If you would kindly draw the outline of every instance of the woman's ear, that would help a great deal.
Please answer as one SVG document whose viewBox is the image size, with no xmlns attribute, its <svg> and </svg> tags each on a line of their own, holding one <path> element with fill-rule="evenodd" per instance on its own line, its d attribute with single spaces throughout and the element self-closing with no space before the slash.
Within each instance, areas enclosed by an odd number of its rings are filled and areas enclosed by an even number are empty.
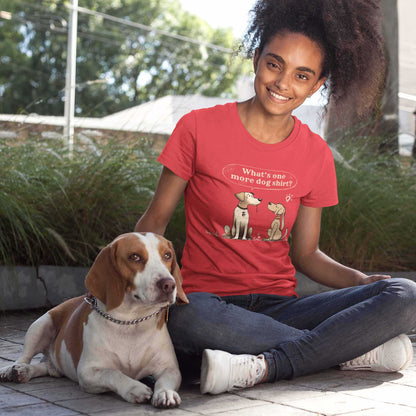
<svg viewBox="0 0 416 416">
<path fill-rule="evenodd" d="M 310 97 L 322 87 L 326 81 L 327 79 L 327 77 L 321 77 L 316 83 L 311 90 L 309 96 Z"/>
<path fill-rule="evenodd" d="M 254 73 L 258 72 L 257 71 L 258 63 L 260 57 L 260 53 L 259 48 L 256 48 L 255 51 L 253 59 L 253 65 Z"/>
</svg>

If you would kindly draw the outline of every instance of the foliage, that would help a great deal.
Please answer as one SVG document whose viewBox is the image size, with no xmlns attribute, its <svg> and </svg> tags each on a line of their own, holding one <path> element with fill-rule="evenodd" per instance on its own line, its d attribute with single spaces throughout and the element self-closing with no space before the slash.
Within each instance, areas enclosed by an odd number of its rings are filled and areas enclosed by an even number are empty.
<svg viewBox="0 0 416 416">
<path fill-rule="evenodd" d="M 88 147 L 78 148 L 72 158 L 60 143 L 52 145 L 41 141 L 12 146 L 2 145 L 0 149 L 0 174 L 2 178 L 0 190 L 0 263 L 5 264 L 37 265 L 42 264 L 73 265 L 89 266 L 100 249 L 121 233 L 132 231 L 137 220 L 148 204 L 159 176 L 160 168 L 146 142 L 141 140 L 128 146 L 124 143 L 113 142 L 101 144 L 90 143 Z"/>
<path fill-rule="evenodd" d="M 133 230 L 135 223 L 147 206 L 153 194 L 160 172 L 160 166 L 146 139 L 124 142 L 114 140 L 105 143 L 87 142 L 77 147 L 72 159 L 61 144 L 39 140 L 12 146 L 0 142 L 0 174 L 2 178 L 0 186 L 0 264 L 37 265 L 41 264 L 90 266 L 99 250 L 119 234 Z M 345 160 L 337 163 L 337 171 L 340 202 L 338 206 L 324 209 L 321 236 L 321 249 L 335 259 L 351 267 L 366 271 L 387 271 L 414 270 L 416 266 L 414 251 L 416 244 L 416 184 L 410 168 L 405 169 L 397 158 L 379 156 L 375 158 L 355 146 L 340 148 Z M 166 235 L 173 242 L 179 258 L 185 241 L 184 208 L 181 202 L 168 227 Z"/>
<path fill-rule="evenodd" d="M 352 140 L 340 149 L 346 161 L 337 163 L 338 192 L 340 201 L 337 207 L 323 209 L 323 224 L 321 234 L 321 250 L 346 265 L 365 271 L 393 271 L 414 270 L 416 266 L 416 259 L 414 252 L 416 245 L 416 187 L 415 174 L 397 157 L 385 154 L 375 156 L 365 148 L 373 145 L 372 140 L 360 148 Z"/>
<path fill-rule="evenodd" d="M 241 63 L 229 54 L 193 43 L 183 42 L 163 35 L 80 12 L 78 20 L 77 71 L 77 88 L 76 111 L 78 116 L 103 116 L 146 101 L 170 94 L 198 94 L 214 96 L 232 95 L 236 76 L 241 73 Z M 0 10 L 11 12 L 11 20 L 0 19 L 0 113 L 35 113 L 49 115 L 63 115 L 64 97 L 68 19 L 69 13 L 66 0 L 40 0 L 34 3 L 27 0 L 0 0 Z M 184 36 L 228 48 L 233 48 L 236 42 L 230 30 L 213 29 L 204 21 L 182 10 L 178 0 L 81 0 L 79 5 L 91 10 Z"/>
</svg>

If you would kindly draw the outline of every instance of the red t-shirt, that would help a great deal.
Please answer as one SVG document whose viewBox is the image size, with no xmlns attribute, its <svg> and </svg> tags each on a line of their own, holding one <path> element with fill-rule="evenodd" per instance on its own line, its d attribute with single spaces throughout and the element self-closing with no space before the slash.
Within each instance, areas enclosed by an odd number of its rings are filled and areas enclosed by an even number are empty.
<svg viewBox="0 0 416 416">
<path fill-rule="evenodd" d="M 331 151 L 324 140 L 295 118 L 295 126 L 289 137 L 281 143 L 265 144 L 253 138 L 245 128 L 239 117 L 236 102 L 210 108 L 192 111 L 179 121 L 158 160 L 177 175 L 188 181 L 185 193 L 186 241 L 182 258 L 183 287 L 186 293 L 197 292 L 210 292 L 220 296 L 257 293 L 291 296 L 296 294 L 295 270 L 290 258 L 288 238 L 297 215 L 299 204 L 312 207 L 332 206 L 338 203 L 334 163 Z"/>
</svg>

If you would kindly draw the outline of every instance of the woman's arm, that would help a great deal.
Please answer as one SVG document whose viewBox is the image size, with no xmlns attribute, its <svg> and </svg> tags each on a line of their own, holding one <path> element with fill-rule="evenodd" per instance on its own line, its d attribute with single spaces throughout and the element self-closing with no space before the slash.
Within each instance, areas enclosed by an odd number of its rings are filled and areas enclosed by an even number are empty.
<svg viewBox="0 0 416 416">
<path fill-rule="evenodd" d="M 158 185 L 156 189 L 155 194 L 147 209 L 136 225 L 134 231 L 139 232 L 152 232 L 163 235 L 176 207 L 182 196 L 188 182 L 177 175 L 167 168 L 164 167 L 161 174 Z"/>
<path fill-rule="evenodd" d="M 319 242 L 322 208 L 316 208 L 300 205 L 296 221 L 292 230 L 291 258 L 296 269 L 318 283 L 334 288 L 339 288 L 367 284 L 375 281 L 389 278 L 391 276 L 377 275 L 368 276 L 359 271 L 345 266 L 332 259 L 319 250 Z"/>
</svg>

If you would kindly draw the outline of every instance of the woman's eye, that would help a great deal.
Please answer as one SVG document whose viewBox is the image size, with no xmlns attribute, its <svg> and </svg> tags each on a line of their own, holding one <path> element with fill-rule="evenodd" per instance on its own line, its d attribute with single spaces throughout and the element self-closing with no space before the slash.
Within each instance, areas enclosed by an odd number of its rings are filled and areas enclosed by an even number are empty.
<svg viewBox="0 0 416 416">
<path fill-rule="evenodd" d="M 277 64 L 273 62 L 270 62 L 268 63 L 269 67 L 270 67 L 274 69 L 278 69 L 279 68 L 278 64 Z"/>
</svg>

